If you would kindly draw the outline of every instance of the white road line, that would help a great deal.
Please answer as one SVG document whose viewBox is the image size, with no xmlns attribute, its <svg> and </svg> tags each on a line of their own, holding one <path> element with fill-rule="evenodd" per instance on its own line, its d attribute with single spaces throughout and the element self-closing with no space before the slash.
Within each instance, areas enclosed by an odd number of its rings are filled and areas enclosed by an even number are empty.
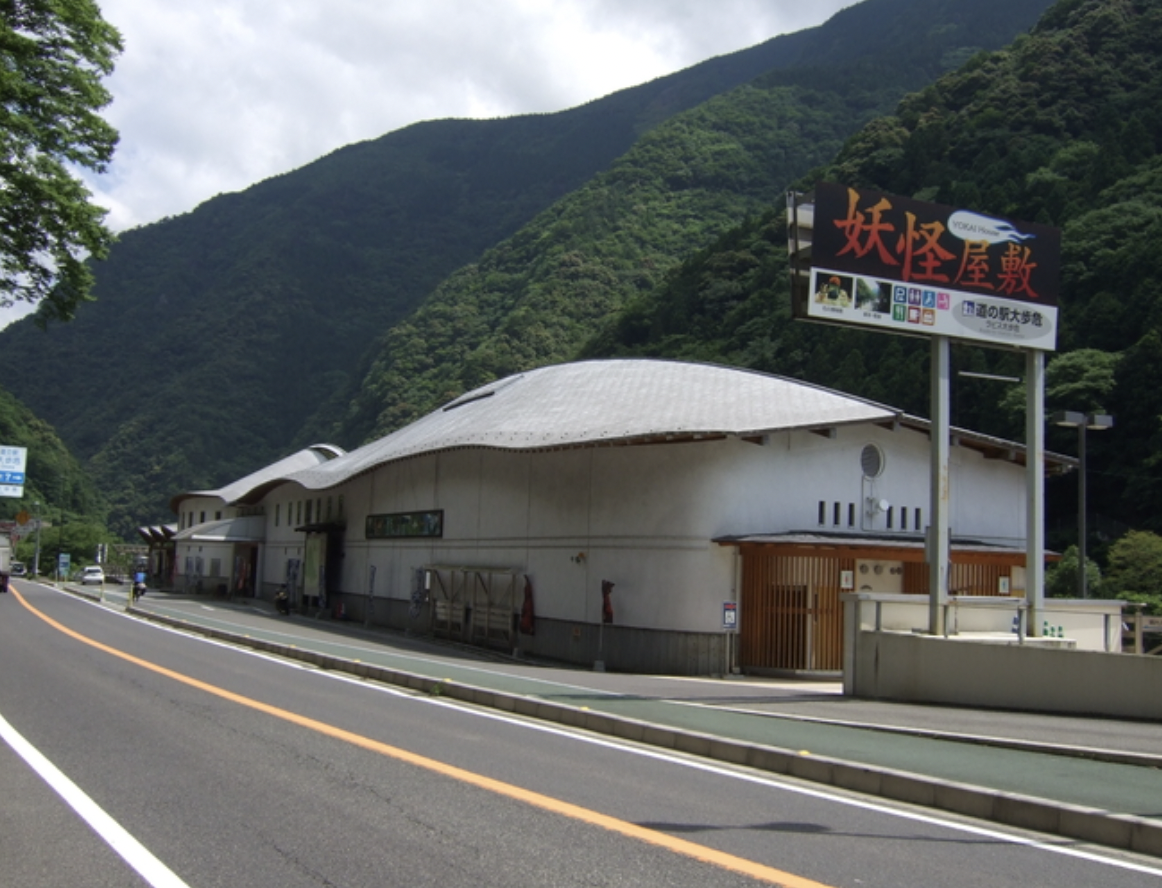
<svg viewBox="0 0 1162 888">
<path fill-rule="evenodd" d="M 168 868 L 93 801 L 75 784 L 25 739 L 0 714 L 0 736 L 77 814 L 153 888 L 190 888 L 187 884 Z"/>
<path fill-rule="evenodd" d="M 475 706 L 465 702 L 421 695 L 391 686 L 368 682 L 359 677 L 338 672 L 310 669 L 296 662 L 200 635 L 192 631 L 148 622 L 152 627 L 294 669 L 299 669 L 329 680 L 344 682 L 367 690 L 423 704 L 457 710 L 481 718 L 505 723 L 528 730 L 555 735 L 574 740 L 770 788 L 929 825 L 1125 870 L 1162 878 L 1162 868 L 1083 849 L 1027 837 L 1017 832 L 1006 832 L 1001 829 L 974 825 L 935 814 L 929 814 L 893 807 L 886 803 L 859 799 L 849 795 L 781 780 L 777 777 L 736 769 L 700 758 L 648 747 L 615 738 L 601 737 L 582 730 L 524 718 Z M 545 684 L 578 689 L 616 696 L 616 692 L 606 692 L 595 689 L 549 681 L 534 680 Z M 407 658 L 421 660 L 419 656 L 401 655 Z M 471 671 L 487 671 L 470 667 Z"/>
<path fill-rule="evenodd" d="M 987 827 L 976 826 L 940 816 L 892 807 L 886 803 L 868 801 L 829 791 L 826 787 L 815 788 L 717 764 L 699 757 L 650 748 L 614 738 L 606 738 L 590 734 L 582 730 L 535 722 L 520 717 L 482 709 L 462 701 L 412 695 L 407 698 L 414 702 L 459 710 L 480 717 L 668 763 L 778 790 L 952 830 L 1122 869 L 1162 877 L 1162 868 L 1121 859 L 1100 853 L 1048 842 Z M 332 673 L 316 673 L 331 679 L 345 681 L 373 690 L 385 690 L 353 678 Z"/>
</svg>

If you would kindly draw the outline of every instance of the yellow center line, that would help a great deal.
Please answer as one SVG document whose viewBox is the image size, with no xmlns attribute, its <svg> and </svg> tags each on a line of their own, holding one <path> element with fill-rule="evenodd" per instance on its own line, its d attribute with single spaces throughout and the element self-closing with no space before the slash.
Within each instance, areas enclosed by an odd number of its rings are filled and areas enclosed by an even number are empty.
<svg viewBox="0 0 1162 888">
<path fill-rule="evenodd" d="M 89 638 L 67 627 L 33 607 L 13 588 L 14 595 L 27 610 L 57 630 L 78 641 L 135 665 L 199 690 L 316 732 L 538 808 L 573 819 L 759 880 L 788 888 L 831 888 L 824 884 L 650 829 L 551 797 L 428 758 L 221 688 L 132 655 Z"/>
</svg>

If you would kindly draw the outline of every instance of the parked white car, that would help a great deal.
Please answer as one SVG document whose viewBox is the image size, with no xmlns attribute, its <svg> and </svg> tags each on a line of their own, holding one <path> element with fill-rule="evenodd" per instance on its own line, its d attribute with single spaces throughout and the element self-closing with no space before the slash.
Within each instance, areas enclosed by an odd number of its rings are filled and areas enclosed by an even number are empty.
<svg viewBox="0 0 1162 888">
<path fill-rule="evenodd" d="M 88 566 L 83 569 L 80 581 L 82 585 L 91 585 L 89 584 L 103 585 L 105 581 L 103 569 L 99 566 Z"/>
</svg>

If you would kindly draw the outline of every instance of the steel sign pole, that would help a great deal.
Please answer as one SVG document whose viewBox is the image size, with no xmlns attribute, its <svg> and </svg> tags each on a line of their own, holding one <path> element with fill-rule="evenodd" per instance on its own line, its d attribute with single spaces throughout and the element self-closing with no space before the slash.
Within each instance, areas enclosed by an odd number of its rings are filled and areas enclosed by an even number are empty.
<svg viewBox="0 0 1162 888">
<path fill-rule="evenodd" d="M 1086 425 L 1088 421 L 1088 416 L 1086 420 L 1078 426 L 1079 445 L 1078 498 L 1079 505 L 1078 520 L 1079 527 L 1078 542 L 1078 588 L 1079 598 L 1087 599 L 1087 502 L 1086 463 Z"/>
<path fill-rule="evenodd" d="M 1044 352 L 1030 348 L 1026 353 L 1026 485 L 1027 493 L 1026 522 L 1026 575 L 1027 635 L 1038 635 L 1044 599 L 1044 441 L 1045 434 L 1044 415 Z"/>
<path fill-rule="evenodd" d="M 932 519 L 928 529 L 929 589 L 929 632 L 933 635 L 943 635 L 948 628 L 945 624 L 946 608 L 948 602 L 950 547 L 950 519 L 949 515 L 950 493 L 949 455 L 950 447 L 950 350 L 948 336 L 932 336 L 930 378 L 931 441 L 930 446 L 930 510 Z"/>
</svg>

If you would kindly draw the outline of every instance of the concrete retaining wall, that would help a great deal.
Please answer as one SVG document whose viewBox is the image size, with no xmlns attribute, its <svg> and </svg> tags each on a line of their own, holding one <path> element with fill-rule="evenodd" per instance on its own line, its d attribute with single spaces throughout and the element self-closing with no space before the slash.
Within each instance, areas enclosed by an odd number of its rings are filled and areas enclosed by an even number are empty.
<svg viewBox="0 0 1162 888">
<path fill-rule="evenodd" d="M 846 694 L 863 698 L 1139 719 L 1162 720 L 1162 697 L 1155 692 L 1162 684 L 1162 658 L 1046 647 L 1028 643 L 1023 645 L 993 643 L 898 632 L 850 631 L 844 681 Z"/>
</svg>

